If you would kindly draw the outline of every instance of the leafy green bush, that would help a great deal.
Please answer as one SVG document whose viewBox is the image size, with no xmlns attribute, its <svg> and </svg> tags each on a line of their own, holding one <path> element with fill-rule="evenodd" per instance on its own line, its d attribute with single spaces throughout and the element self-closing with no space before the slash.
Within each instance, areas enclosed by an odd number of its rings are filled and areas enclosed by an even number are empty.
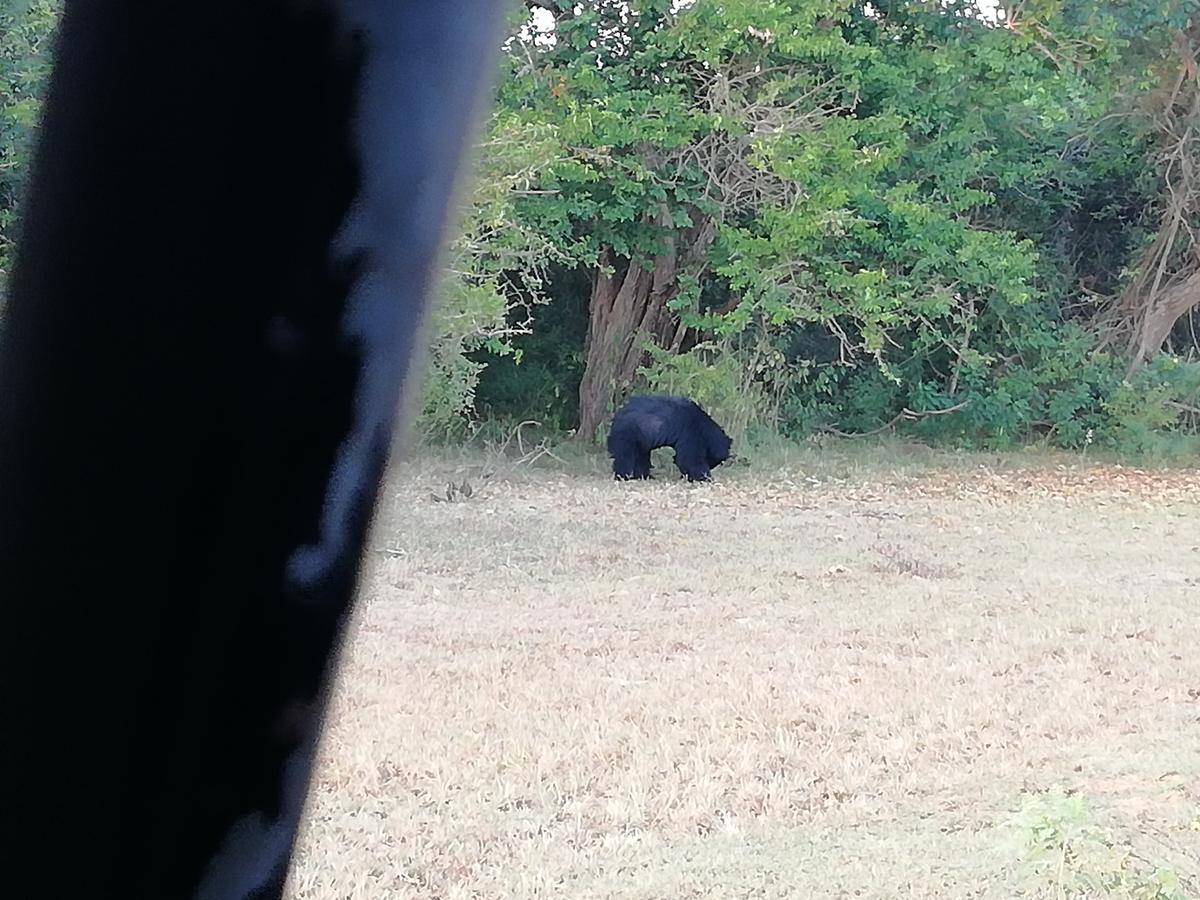
<svg viewBox="0 0 1200 900">
<path fill-rule="evenodd" d="M 1060 898 L 1104 897 L 1131 900 L 1184 900 L 1177 873 L 1167 867 L 1157 865 L 1136 853 L 1133 848 L 1113 840 L 1103 829 L 1097 826 L 1083 796 L 1055 790 L 1028 799 L 1007 823 L 1014 838 L 1017 860 L 1016 873 L 1019 880 L 1038 895 L 1048 890 Z"/>
<path fill-rule="evenodd" d="M 514 423 L 532 419 L 551 431 L 566 433 L 575 427 L 578 411 L 578 391 L 584 364 L 584 348 L 588 327 L 588 297 L 590 278 L 581 267 L 550 266 L 545 293 L 553 300 L 534 309 L 529 332 L 512 338 L 513 353 L 500 357 L 483 348 L 471 358 L 487 365 L 480 374 L 475 413 L 483 419 Z"/>
<path fill-rule="evenodd" d="M 526 122 L 500 108 L 492 115 L 478 153 L 480 171 L 472 178 L 456 234 L 450 244 L 442 294 L 431 311 L 429 359 L 423 403 L 418 424 L 422 436 L 435 440 L 462 437 L 475 410 L 477 386 L 487 358 L 521 358 L 513 339 L 529 332 L 535 307 L 546 302 L 545 282 L 549 268 L 573 263 L 571 244 L 517 215 L 516 208 L 541 169 L 560 152 L 560 142 L 553 126 Z"/>
<path fill-rule="evenodd" d="M 650 347 L 650 361 L 638 371 L 647 391 L 687 396 L 697 402 L 715 419 L 737 444 L 736 452 L 744 452 L 747 439 L 755 425 L 759 425 L 761 413 L 766 404 L 761 389 L 748 379 L 745 369 L 735 357 L 713 344 L 701 344 L 684 354 L 673 354 L 656 347 Z"/>
</svg>

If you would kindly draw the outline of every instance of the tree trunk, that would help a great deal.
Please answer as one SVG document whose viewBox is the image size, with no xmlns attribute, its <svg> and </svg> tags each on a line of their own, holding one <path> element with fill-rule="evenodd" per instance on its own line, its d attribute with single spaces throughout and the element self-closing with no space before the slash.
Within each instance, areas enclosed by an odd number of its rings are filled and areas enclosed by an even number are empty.
<svg viewBox="0 0 1200 900">
<path fill-rule="evenodd" d="M 1134 367 L 1149 360 L 1161 350 L 1177 321 L 1200 303 L 1200 269 L 1183 280 L 1154 296 L 1137 321 L 1131 347 Z"/>
<path fill-rule="evenodd" d="M 607 247 L 601 254 L 590 301 L 587 358 L 579 392 L 580 416 L 577 439 L 584 442 L 594 441 L 597 428 L 610 413 L 615 397 L 632 383 L 645 356 L 648 343 L 679 352 L 687 330 L 667 304 L 678 294 L 681 271 L 698 271 L 707 261 L 707 251 L 715 233 L 715 223 L 693 211 L 693 226 L 672 230 L 670 213 L 664 208 L 654 219 L 665 231 L 661 252 L 648 261 L 642 258 L 622 259 Z"/>
<path fill-rule="evenodd" d="M 1153 109 L 1162 147 L 1154 162 L 1165 172 L 1164 207 L 1157 237 L 1144 252 L 1138 266 L 1140 273 L 1116 304 L 1115 332 L 1123 340 L 1130 359 L 1130 374 L 1161 351 L 1178 320 L 1200 304 L 1200 247 L 1195 238 L 1195 227 L 1200 218 L 1200 141 L 1194 125 L 1200 115 L 1200 88 L 1196 80 L 1197 52 L 1200 47 L 1200 24 L 1194 24 L 1189 30 L 1176 32 L 1175 42 L 1180 64 L 1160 93 L 1162 100 Z"/>
</svg>

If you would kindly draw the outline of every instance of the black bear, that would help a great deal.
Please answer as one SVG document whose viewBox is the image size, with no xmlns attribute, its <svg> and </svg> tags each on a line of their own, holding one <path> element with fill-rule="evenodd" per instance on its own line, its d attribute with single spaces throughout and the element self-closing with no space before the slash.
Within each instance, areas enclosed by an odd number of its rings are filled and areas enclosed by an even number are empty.
<svg viewBox="0 0 1200 900">
<path fill-rule="evenodd" d="M 650 454 L 653 449 L 669 446 L 675 450 L 675 465 L 689 481 L 708 481 L 713 468 L 729 459 L 732 441 L 715 421 L 695 402 L 685 397 L 662 395 L 641 395 L 630 398 L 615 414 L 607 442 L 607 449 L 613 460 L 613 474 L 619 480 L 650 478 Z"/>
</svg>

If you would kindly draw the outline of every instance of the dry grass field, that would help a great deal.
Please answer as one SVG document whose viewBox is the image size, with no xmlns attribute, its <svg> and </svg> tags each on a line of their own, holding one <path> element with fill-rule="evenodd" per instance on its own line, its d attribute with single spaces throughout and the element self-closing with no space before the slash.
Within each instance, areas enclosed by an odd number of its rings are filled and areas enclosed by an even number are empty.
<svg viewBox="0 0 1200 900">
<path fill-rule="evenodd" d="M 885 448 L 797 452 L 770 464 L 720 469 L 710 486 L 677 482 L 665 456 L 655 483 L 614 484 L 599 459 L 503 466 L 488 479 L 483 456 L 401 464 L 388 487 L 290 889 L 292 898 L 739 898 L 1200 897 L 1200 474 L 1195 470 L 1146 471 L 1084 462 L 942 455 Z M 472 495 L 446 499 L 448 482 L 466 480 Z"/>
</svg>

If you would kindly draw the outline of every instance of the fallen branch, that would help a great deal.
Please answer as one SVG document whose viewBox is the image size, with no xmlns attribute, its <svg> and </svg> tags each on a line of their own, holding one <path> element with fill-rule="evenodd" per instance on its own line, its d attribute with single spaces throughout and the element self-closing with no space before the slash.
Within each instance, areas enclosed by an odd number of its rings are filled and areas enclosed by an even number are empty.
<svg viewBox="0 0 1200 900">
<path fill-rule="evenodd" d="M 818 426 L 817 431 L 845 438 L 860 438 L 874 436 L 890 429 L 901 421 L 913 421 L 950 414 L 959 411 L 969 405 L 970 401 L 968 400 L 942 410 L 914 411 L 906 407 L 888 422 L 878 428 L 867 432 L 855 433 L 842 431 L 832 426 Z"/>
<path fill-rule="evenodd" d="M 552 452 L 544 439 L 537 447 L 519 459 L 515 461 L 514 466 L 519 465 L 531 465 L 543 456 L 548 456 L 565 465 L 567 463 L 560 457 Z"/>
<path fill-rule="evenodd" d="M 1200 407 L 1195 406 L 1180 402 L 1171 400 L 1165 401 L 1165 405 L 1179 410 L 1189 414 L 1200 415 Z"/>
<path fill-rule="evenodd" d="M 517 437 L 519 451 L 523 456 L 525 453 L 520 436 L 521 429 L 528 425 L 540 427 L 542 423 L 535 420 L 526 420 L 519 423 L 509 434 L 503 443 L 495 453 L 496 457 L 503 457 L 514 437 Z"/>
</svg>

